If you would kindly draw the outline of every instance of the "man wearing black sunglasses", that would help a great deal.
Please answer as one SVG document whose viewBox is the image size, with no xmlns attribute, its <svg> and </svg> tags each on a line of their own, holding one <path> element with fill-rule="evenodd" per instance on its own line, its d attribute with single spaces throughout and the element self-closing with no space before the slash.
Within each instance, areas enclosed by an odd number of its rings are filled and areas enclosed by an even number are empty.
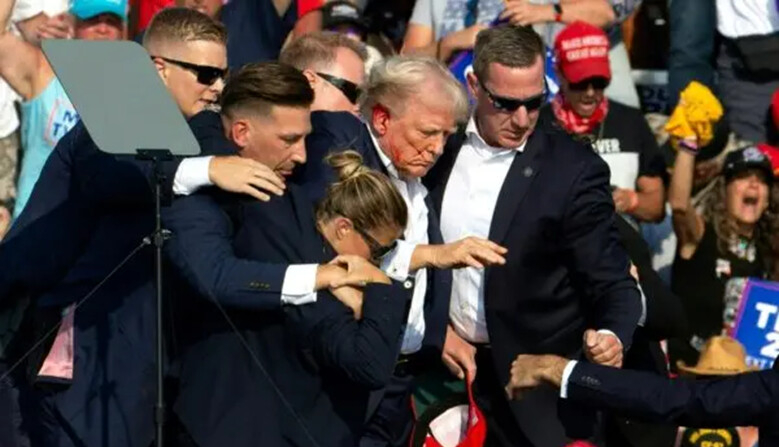
<svg viewBox="0 0 779 447">
<path fill-rule="evenodd" d="M 640 315 L 640 294 L 628 272 L 629 260 L 618 242 L 608 182 L 608 167 L 587 147 L 561 132 L 537 126 L 540 108 L 545 99 L 544 70 L 544 44 L 532 28 L 502 25 L 480 32 L 476 42 L 472 75 L 468 74 L 468 85 L 476 105 L 467 127 L 449 141 L 443 155 L 427 179 L 440 220 L 444 242 L 455 241 L 464 234 L 488 238 L 507 248 L 506 264 L 482 270 L 470 268 L 454 271 L 444 359 L 475 377 L 474 394 L 487 419 L 488 432 L 486 445 L 547 447 L 569 444 L 568 437 L 585 438 L 593 431 L 590 416 L 573 408 L 558 409 L 556 393 L 540 390 L 520 403 L 509 405 L 502 386 L 508 382 L 509 365 L 519 352 L 553 352 L 571 357 L 583 353 L 597 362 L 616 366 L 620 365 L 623 347 L 628 347 Z"/>
<path fill-rule="evenodd" d="M 280 56 L 280 62 L 288 64 L 302 71 L 309 81 L 315 93 L 315 99 L 311 111 L 343 111 L 358 114 L 358 101 L 364 79 L 365 65 L 367 54 L 365 47 L 360 43 L 342 34 L 330 32 L 318 32 L 305 35 L 295 40 L 283 50 Z"/>
<path fill-rule="evenodd" d="M 664 178 L 666 174 L 665 164 L 654 137 L 641 111 L 606 97 L 604 93 L 612 78 L 608 53 L 609 43 L 606 33 L 599 28 L 582 22 L 575 22 L 563 29 L 557 37 L 555 44 L 557 77 L 560 81 L 560 90 L 551 103 L 542 110 L 540 120 L 558 127 L 577 138 L 589 141 L 597 153 L 609 164 L 611 171 L 611 183 L 614 187 L 612 195 L 617 211 L 639 222 L 656 222 L 663 219 L 665 196 Z"/>
</svg>

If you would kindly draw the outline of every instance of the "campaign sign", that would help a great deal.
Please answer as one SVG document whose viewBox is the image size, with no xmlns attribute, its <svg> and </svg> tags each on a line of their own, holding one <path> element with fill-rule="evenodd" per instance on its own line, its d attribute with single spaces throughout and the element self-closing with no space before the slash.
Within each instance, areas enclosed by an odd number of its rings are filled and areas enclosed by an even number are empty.
<svg viewBox="0 0 779 447">
<path fill-rule="evenodd" d="M 738 312 L 731 335 L 745 346 L 747 357 L 747 363 L 751 366 L 756 366 L 762 369 L 768 369 L 772 367 L 774 361 L 779 354 L 779 283 L 773 282 L 748 279 L 741 298 Z"/>
</svg>

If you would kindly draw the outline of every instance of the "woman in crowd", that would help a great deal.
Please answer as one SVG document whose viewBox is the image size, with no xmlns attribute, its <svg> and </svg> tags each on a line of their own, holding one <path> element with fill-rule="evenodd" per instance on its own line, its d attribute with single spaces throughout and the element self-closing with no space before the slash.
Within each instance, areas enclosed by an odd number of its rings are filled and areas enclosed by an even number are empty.
<svg viewBox="0 0 779 447">
<path fill-rule="evenodd" d="M 355 289 L 346 289 L 355 296 L 338 301 L 328 292 L 319 292 L 315 303 L 303 306 L 291 306 L 255 333 L 260 352 L 272 380 L 291 406 L 278 411 L 283 438 L 298 440 L 303 445 L 314 439 L 322 446 L 356 445 L 364 425 L 370 390 L 384 387 L 392 375 L 399 352 L 401 333 L 414 284 L 391 282 L 374 264 L 393 249 L 407 222 L 407 209 L 403 199 L 386 176 L 363 165 L 361 156 L 352 150 L 328 156 L 327 161 L 336 171 L 338 180 L 328 188 L 326 195 L 314 211 L 307 194 L 289 184 L 284 196 L 274 198 L 268 203 L 250 202 L 241 207 L 241 221 L 256 223 L 244 226 L 236 233 L 235 244 L 237 256 L 279 263 L 324 263 L 338 256 L 350 256 L 348 268 L 361 270 L 365 279 L 364 297 Z M 341 302 L 349 302 L 350 309 Z"/>
<path fill-rule="evenodd" d="M 763 277 L 771 270 L 774 259 L 771 243 L 771 236 L 777 222 L 770 200 L 770 193 L 773 177 L 772 167 L 766 155 L 756 147 L 749 147 L 731 152 L 725 158 L 722 171 L 700 209 L 694 208 L 691 198 L 697 149 L 689 141 L 680 143 L 672 176 L 669 199 L 673 212 L 673 227 L 678 240 L 677 253 L 672 270 L 672 289 L 682 299 L 688 319 L 689 335 L 686 339 L 670 339 L 669 352 L 673 368 L 678 359 L 690 364 L 698 361 L 698 352 L 707 338 L 722 333 L 723 327 L 724 297 L 726 284 L 730 278 Z"/>
</svg>

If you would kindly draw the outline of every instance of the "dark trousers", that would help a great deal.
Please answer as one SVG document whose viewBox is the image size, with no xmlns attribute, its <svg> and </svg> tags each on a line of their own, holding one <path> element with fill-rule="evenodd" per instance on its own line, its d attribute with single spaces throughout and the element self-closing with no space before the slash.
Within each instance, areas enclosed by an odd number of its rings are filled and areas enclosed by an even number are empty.
<svg viewBox="0 0 779 447">
<path fill-rule="evenodd" d="M 726 119 L 732 132 L 741 139 L 754 143 L 766 142 L 769 138 L 769 129 L 774 127 L 771 121 L 770 111 L 772 94 L 779 86 L 779 75 L 775 74 L 767 75 L 760 75 L 749 73 L 744 67 L 734 43 L 724 39 L 717 60 L 717 70 L 719 86 L 718 95 L 726 112 Z"/>
<path fill-rule="evenodd" d="M 375 409 L 371 415 L 359 443 L 360 447 L 403 447 L 408 446 L 414 423 L 414 417 L 411 400 L 415 376 L 396 371 L 389 383 L 384 389 L 371 397 L 378 400 L 378 404 L 370 405 Z"/>
<path fill-rule="evenodd" d="M 714 87 L 714 63 L 716 19 L 716 9 L 715 2 L 708 0 L 673 0 L 669 5 L 670 23 L 670 36 L 668 102 L 671 111 L 676 106 L 680 93 L 691 81 L 696 80 L 710 87 Z"/>
<path fill-rule="evenodd" d="M 0 382 L 0 447 L 26 447 L 39 444 L 35 438 L 39 431 L 38 426 L 37 410 L 32 393 L 32 389 L 28 386 L 24 376 L 25 371 L 23 367 L 9 373 L 7 365 L 0 361 L 0 377 L 4 377 Z"/>
<path fill-rule="evenodd" d="M 478 348 L 476 356 L 477 373 L 473 386 L 474 397 L 486 420 L 488 429 L 486 446 L 493 447 L 518 447 L 533 446 L 522 432 L 515 419 L 506 397 L 504 388 L 496 373 L 489 348 Z"/>
<path fill-rule="evenodd" d="M 477 347 L 476 361 L 477 371 L 473 389 L 475 399 L 486 419 L 488 428 L 486 446 L 491 447 L 563 447 L 575 439 L 580 439 L 594 441 L 596 417 L 594 412 L 557 397 L 558 391 L 550 388 L 540 388 L 525 395 L 521 406 L 512 408 L 505 393 L 505 383 L 499 377 L 495 369 L 491 351 L 488 347 Z"/>
</svg>

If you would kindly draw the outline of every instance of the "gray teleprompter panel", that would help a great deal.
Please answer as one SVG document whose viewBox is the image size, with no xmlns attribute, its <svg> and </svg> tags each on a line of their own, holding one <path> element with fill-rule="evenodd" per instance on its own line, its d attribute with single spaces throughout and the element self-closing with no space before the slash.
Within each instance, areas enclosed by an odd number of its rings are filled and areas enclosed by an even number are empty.
<svg viewBox="0 0 779 447">
<path fill-rule="evenodd" d="M 138 149 L 168 149 L 174 155 L 187 156 L 200 154 L 200 148 L 183 115 L 162 82 L 147 52 L 135 42 L 123 41 L 44 40 L 41 45 L 44 53 L 92 138 L 100 150 L 114 154 L 135 154 Z"/>
</svg>

